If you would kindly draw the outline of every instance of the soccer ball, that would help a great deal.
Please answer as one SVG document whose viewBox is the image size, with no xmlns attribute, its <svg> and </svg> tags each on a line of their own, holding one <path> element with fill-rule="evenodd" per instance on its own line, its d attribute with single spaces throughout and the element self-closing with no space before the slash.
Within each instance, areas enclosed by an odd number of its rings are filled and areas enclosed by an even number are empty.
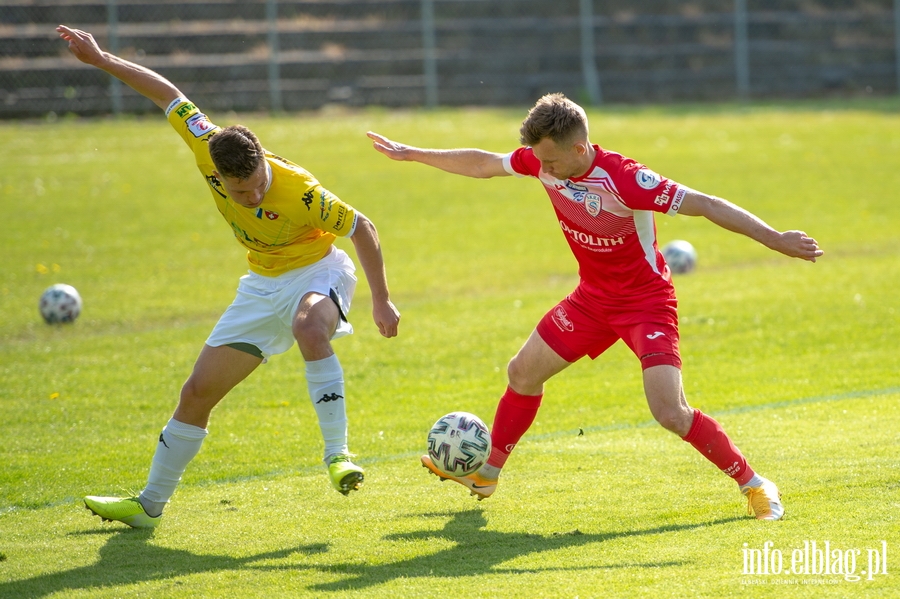
<svg viewBox="0 0 900 599">
<path fill-rule="evenodd" d="M 80 315 L 82 307 L 82 300 L 78 292 L 74 287 L 64 284 L 55 284 L 44 291 L 40 297 L 39 308 L 41 315 L 48 324 L 71 323 Z"/>
<path fill-rule="evenodd" d="M 471 413 L 463 412 L 453 412 L 440 417 L 432 427 L 427 436 L 428 454 L 434 466 L 447 475 L 456 477 L 465 476 L 474 472 L 486 463 L 491 451 L 491 440 L 489 429 L 481 419 Z"/>
<path fill-rule="evenodd" d="M 690 272 L 695 268 L 697 259 L 697 254 L 694 248 L 689 242 L 682 240 L 675 240 L 663 246 L 662 253 L 671 271 L 676 274 L 685 274 Z"/>
</svg>

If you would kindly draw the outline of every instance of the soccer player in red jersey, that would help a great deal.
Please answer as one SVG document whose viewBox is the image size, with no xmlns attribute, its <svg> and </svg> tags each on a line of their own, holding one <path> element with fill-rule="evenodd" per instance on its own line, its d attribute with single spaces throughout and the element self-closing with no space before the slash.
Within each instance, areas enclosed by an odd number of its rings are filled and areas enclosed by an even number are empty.
<svg viewBox="0 0 900 599">
<path fill-rule="evenodd" d="M 542 401 L 544 382 L 587 354 L 593 360 L 621 338 L 641 361 L 645 394 L 653 417 L 665 428 L 679 435 L 736 482 L 757 519 L 778 520 L 785 513 L 776 484 L 755 473 L 717 421 L 687 404 L 682 383 L 676 298 L 669 269 L 657 245 L 654 212 L 672 215 L 703 216 L 719 226 L 747 236 L 780 253 L 813 262 L 823 254 L 815 240 L 799 230 L 779 232 L 749 212 L 721 198 L 707 195 L 665 178 L 637 162 L 588 142 L 588 121 L 583 109 L 560 93 L 543 96 L 530 111 L 520 130 L 522 147 L 506 155 L 475 149 L 424 149 L 395 142 L 370 131 L 375 149 L 393 160 L 419 162 L 455 174 L 479 178 L 514 175 L 535 177 L 542 183 L 555 210 L 560 227 L 578 263 L 580 280 L 575 290 L 546 314 L 508 366 L 508 387 L 499 402 L 492 427 L 492 451 L 486 466 L 468 477 L 448 477 L 436 469 L 427 455 L 420 459 L 433 473 L 465 485 L 479 500 L 491 495 L 510 453 L 533 422 Z"/>
</svg>

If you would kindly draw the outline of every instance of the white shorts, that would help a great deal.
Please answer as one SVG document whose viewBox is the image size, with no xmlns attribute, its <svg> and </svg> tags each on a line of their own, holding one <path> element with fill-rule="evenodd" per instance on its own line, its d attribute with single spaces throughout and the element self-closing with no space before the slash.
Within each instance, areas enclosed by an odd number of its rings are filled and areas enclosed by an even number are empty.
<svg viewBox="0 0 900 599">
<path fill-rule="evenodd" d="M 215 347 L 237 343 L 250 344 L 259 348 L 264 358 L 285 352 L 290 349 L 295 340 L 292 331 L 292 322 L 301 298 L 310 291 L 331 297 L 337 304 L 341 315 L 336 331 L 332 339 L 350 334 L 354 331 L 347 319 L 356 285 L 355 266 L 346 252 L 334 247 L 330 253 L 314 264 L 293 270 L 276 277 L 267 277 L 251 272 L 241 277 L 235 299 L 220 318 L 206 342 L 210 346 Z"/>
</svg>

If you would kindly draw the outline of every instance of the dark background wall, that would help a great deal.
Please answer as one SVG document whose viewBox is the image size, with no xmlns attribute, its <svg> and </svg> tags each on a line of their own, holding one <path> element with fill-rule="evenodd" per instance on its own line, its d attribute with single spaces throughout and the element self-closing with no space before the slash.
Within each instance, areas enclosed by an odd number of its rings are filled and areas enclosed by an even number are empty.
<svg viewBox="0 0 900 599">
<path fill-rule="evenodd" d="M 629 0 L 307 0 L 0 0 L 0 118 L 37 117 L 52 113 L 94 114 L 156 110 L 151 104 L 127 88 L 113 85 L 106 74 L 77 63 L 53 30 L 60 23 L 93 31 L 102 47 L 162 73 L 203 106 L 218 110 L 252 111 L 317 109 L 327 104 L 400 106 L 529 105 L 541 94 L 558 90 L 585 103 L 630 103 L 893 94 L 898 93 L 898 0 Z"/>
</svg>

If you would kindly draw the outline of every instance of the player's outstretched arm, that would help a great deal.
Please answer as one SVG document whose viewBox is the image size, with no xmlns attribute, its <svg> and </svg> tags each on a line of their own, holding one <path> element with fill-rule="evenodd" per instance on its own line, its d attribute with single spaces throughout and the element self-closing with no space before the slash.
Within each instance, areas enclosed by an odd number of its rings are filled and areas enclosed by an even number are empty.
<svg viewBox="0 0 900 599">
<path fill-rule="evenodd" d="M 368 132 L 367 136 L 372 139 L 374 149 L 394 160 L 419 162 L 451 173 L 477 178 L 487 178 L 510 175 L 503 167 L 503 161 L 504 155 L 477 149 L 452 149 L 448 150 L 426 149 L 395 142 L 373 132 Z"/>
<path fill-rule="evenodd" d="M 69 49 L 76 58 L 85 63 L 98 68 L 119 79 L 149 99 L 162 109 L 166 109 L 170 102 L 183 94 L 168 80 L 151 70 L 113 55 L 100 49 L 98 44 L 90 33 L 60 25 L 56 29 L 62 39 L 68 42 Z"/>
<path fill-rule="evenodd" d="M 358 220 L 356 228 L 351 238 L 361 266 L 364 272 L 371 291 L 373 304 L 373 318 L 382 335 L 389 338 L 397 335 L 400 316 L 399 312 L 391 301 L 388 287 L 385 267 L 379 239 L 375 226 L 364 216 L 360 214 Z"/>
<path fill-rule="evenodd" d="M 791 257 L 796 257 L 813 262 L 825 252 L 819 248 L 815 239 L 808 236 L 803 231 L 793 230 L 779 232 L 748 211 L 723 199 L 691 190 L 686 194 L 678 213 L 690 216 L 702 216 L 728 230 L 745 235 L 776 251 Z"/>
</svg>

